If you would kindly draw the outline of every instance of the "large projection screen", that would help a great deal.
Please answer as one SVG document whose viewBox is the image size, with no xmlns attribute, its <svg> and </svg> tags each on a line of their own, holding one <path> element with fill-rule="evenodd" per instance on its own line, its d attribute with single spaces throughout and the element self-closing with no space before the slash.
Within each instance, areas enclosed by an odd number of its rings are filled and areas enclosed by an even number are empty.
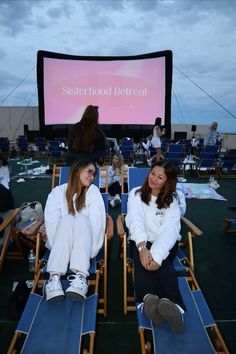
<svg viewBox="0 0 236 354">
<path fill-rule="evenodd" d="M 164 51 L 133 56 L 107 57 L 75 56 L 45 51 L 38 51 L 37 62 L 37 72 L 40 124 L 45 125 L 73 124 L 79 121 L 86 106 L 91 104 L 99 107 L 99 123 L 113 125 L 153 125 L 157 116 L 162 118 L 162 124 L 168 128 L 170 124 L 171 90 L 172 80 L 172 51 Z"/>
</svg>

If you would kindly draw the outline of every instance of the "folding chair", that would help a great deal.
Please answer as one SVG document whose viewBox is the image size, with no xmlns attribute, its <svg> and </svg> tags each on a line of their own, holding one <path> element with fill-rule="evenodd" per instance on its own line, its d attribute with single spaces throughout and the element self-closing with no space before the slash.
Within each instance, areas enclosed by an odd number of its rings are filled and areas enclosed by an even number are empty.
<svg viewBox="0 0 236 354">
<path fill-rule="evenodd" d="M 0 213 L 1 218 L 2 217 L 4 221 L 0 224 L 0 233 L 2 236 L 0 240 L 0 272 L 2 268 L 5 258 L 19 260 L 24 260 L 25 258 L 24 253 L 17 235 L 15 228 L 15 220 L 20 210 L 20 208 L 16 208 L 16 209 L 4 213 Z M 13 243 L 13 241 L 15 245 L 17 249 L 18 250 L 12 251 L 8 250 L 11 243 Z"/>
<path fill-rule="evenodd" d="M 202 178 L 208 177 L 211 175 L 217 177 L 219 177 L 217 165 L 217 158 L 215 153 L 202 152 L 200 155 L 199 160 L 199 162 L 197 166 L 197 174 L 199 178 L 204 177 Z"/>
<path fill-rule="evenodd" d="M 225 218 L 225 226 L 224 230 L 225 234 L 236 235 L 236 219 L 232 218 Z"/>
<path fill-rule="evenodd" d="M 67 298 L 63 301 L 51 304 L 46 303 L 44 295 L 34 294 L 40 285 L 45 286 L 45 279 L 40 279 L 46 266 L 49 251 L 48 249 L 43 260 L 39 260 L 40 246 L 40 232 L 37 235 L 35 272 L 33 288 L 20 321 L 17 328 L 7 354 L 16 353 L 17 344 L 22 334 L 26 335 L 21 353 L 38 353 L 38 348 L 40 348 L 40 352 L 49 353 L 53 352 L 62 353 L 79 353 L 84 344 L 81 338 L 86 334 L 89 334 L 89 343 L 88 348 L 83 348 L 83 353 L 93 353 L 96 322 L 96 312 L 107 316 L 107 254 L 108 240 L 112 238 L 113 234 L 113 222 L 111 217 L 107 215 L 107 223 L 104 238 L 104 245 L 97 257 L 91 260 L 89 272 L 94 274 L 89 279 L 90 290 L 94 289 L 92 295 L 87 298 L 83 303 L 73 301 Z M 70 167 L 65 166 L 60 166 L 59 184 L 67 182 Z M 103 276 L 103 287 L 102 285 L 103 296 L 98 296 L 100 281 L 100 276 Z M 69 286 L 68 282 L 62 280 L 64 291 Z M 106 209 L 108 207 L 108 199 L 104 196 Z M 54 319 L 54 323 L 51 330 L 48 328 Z M 50 341 L 45 341 L 45 337 L 50 337 Z M 98 184 L 98 177 L 95 182 Z"/>
<path fill-rule="evenodd" d="M 86 353 L 93 354 L 94 348 L 94 343 L 96 324 L 96 313 L 98 298 L 97 289 L 95 289 L 95 293 L 82 302 L 73 301 L 69 299 L 48 304 L 43 295 L 39 295 L 34 292 L 31 292 L 9 348 L 7 354 L 14 354 L 18 352 L 18 347 L 24 339 L 23 346 L 20 353 L 25 354 L 52 353 L 63 354 L 68 353 L 73 354 L 77 354 L 81 352 Z M 69 285 L 67 281 L 62 281 L 62 285 L 65 290 Z M 88 337 L 88 345 L 83 339 L 86 334 Z"/>
<path fill-rule="evenodd" d="M 170 330 L 168 322 L 158 327 L 154 326 L 152 322 L 147 318 L 141 307 L 136 304 L 137 308 L 137 314 L 141 348 L 142 354 L 150 353 L 163 354 L 197 354 L 201 353 L 208 354 L 230 354 L 209 309 L 204 297 L 193 274 L 191 278 L 182 277 L 178 277 L 179 288 L 186 307 L 186 311 L 184 316 L 185 328 L 183 333 L 175 333 Z M 152 340 L 149 340 L 147 335 L 150 330 L 152 335 Z"/>
<path fill-rule="evenodd" d="M 134 275 L 133 262 L 130 256 L 129 244 L 127 242 L 127 231 L 125 227 L 124 216 L 127 212 L 127 208 L 128 194 L 122 193 L 121 198 L 121 214 L 117 218 L 117 232 L 119 236 L 120 240 L 120 249 L 121 257 L 123 257 L 123 266 L 124 288 L 123 287 L 124 295 L 124 314 L 127 314 L 128 311 L 135 311 L 134 300 L 134 295 L 128 295 L 128 275 L 129 273 L 134 280 Z M 194 265 L 193 246 L 192 240 L 197 236 L 202 235 L 202 231 L 186 218 L 182 217 L 181 219 L 182 223 L 187 229 L 186 237 L 183 237 L 183 242 L 181 243 L 176 256 L 173 262 L 174 267 L 179 274 L 190 275 L 190 269 L 193 273 L 194 269 Z M 128 175 L 126 168 L 122 172 L 123 180 L 128 176 L 128 181 L 129 191 L 133 188 L 137 186 L 142 185 L 150 169 L 146 168 L 128 168 Z M 184 248 L 188 251 L 188 258 L 182 249 Z"/>
<path fill-rule="evenodd" d="M 219 176 L 222 178 L 235 178 L 236 176 L 236 149 L 230 149 L 226 151 L 222 159 L 219 164 L 218 169 Z"/>
</svg>

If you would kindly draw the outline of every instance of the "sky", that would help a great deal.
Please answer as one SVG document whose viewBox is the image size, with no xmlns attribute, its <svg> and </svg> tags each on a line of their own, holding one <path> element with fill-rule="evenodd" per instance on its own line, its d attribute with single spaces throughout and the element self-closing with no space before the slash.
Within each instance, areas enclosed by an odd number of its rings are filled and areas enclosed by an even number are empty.
<svg viewBox="0 0 236 354">
<path fill-rule="evenodd" d="M 99 0 L 0 0 L 0 106 L 38 106 L 36 68 L 37 51 L 42 50 L 75 55 L 98 56 L 125 56 L 142 54 L 171 49 L 173 53 L 173 73 L 171 122 L 177 124 L 209 124 L 217 120 L 220 132 L 236 133 L 236 0 Z"/>
</svg>

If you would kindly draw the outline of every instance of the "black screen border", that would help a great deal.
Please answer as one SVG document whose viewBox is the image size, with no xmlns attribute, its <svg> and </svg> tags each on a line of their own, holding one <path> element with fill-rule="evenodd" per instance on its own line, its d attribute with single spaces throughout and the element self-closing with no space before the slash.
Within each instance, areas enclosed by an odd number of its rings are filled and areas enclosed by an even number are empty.
<svg viewBox="0 0 236 354">
<path fill-rule="evenodd" d="M 145 59 L 165 57 L 165 85 L 166 89 L 165 96 L 165 118 L 166 135 L 167 137 L 171 136 L 171 99 L 172 83 L 173 61 L 173 55 L 171 50 L 167 50 L 143 54 L 126 56 L 89 56 L 73 55 L 54 52 L 39 50 L 37 53 L 37 75 L 38 97 L 39 120 L 40 126 L 40 132 L 45 136 L 49 135 L 49 131 L 55 131 L 64 128 L 65 131 L 68 131 L 70 124 L 60 125 L 45 125 L 45 116 L 44 93 L 44 58 L 48 58 L 68 60 L 100 61 L 130 60 Z M 142 125 L 132 125 L 130 124 L 126 125 L 120 124 L 120 131 L 125 131 L 124 136 L 128 136 L 129 131 L 128 127 L 132 127 L 132 131 L 138 131 L 139 126 L 143 132 Z M 116 130 L 119 125 L 113 124 L 112 126 L 116 127 Z M 106 124 L 101 126 L 106 130 Z M 133 128 L 137 127 L 137 129 Z"/>
</svg>

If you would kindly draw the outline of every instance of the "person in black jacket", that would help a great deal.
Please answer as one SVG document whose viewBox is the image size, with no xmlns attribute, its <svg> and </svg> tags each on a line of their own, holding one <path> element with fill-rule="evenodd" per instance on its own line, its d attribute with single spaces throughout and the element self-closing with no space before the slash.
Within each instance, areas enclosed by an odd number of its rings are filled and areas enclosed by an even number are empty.
<svg viewBox="0 0 236 354">
<path fill-rule="evenodd" d="M 68 154 L 67 159 L 67 163 L 71 163 L 76 160 L 78 161 L 80 160 L 97 161 L 99 157 L 101 151 L 105 150 L 106 144 L 106 138 L 103 132 L 99 126 L 99 115 L 97 106 L 90 105 L 86 107 L 81 119 L 78 123 L 74 124 L 69 135 Z"/>
</svg>

